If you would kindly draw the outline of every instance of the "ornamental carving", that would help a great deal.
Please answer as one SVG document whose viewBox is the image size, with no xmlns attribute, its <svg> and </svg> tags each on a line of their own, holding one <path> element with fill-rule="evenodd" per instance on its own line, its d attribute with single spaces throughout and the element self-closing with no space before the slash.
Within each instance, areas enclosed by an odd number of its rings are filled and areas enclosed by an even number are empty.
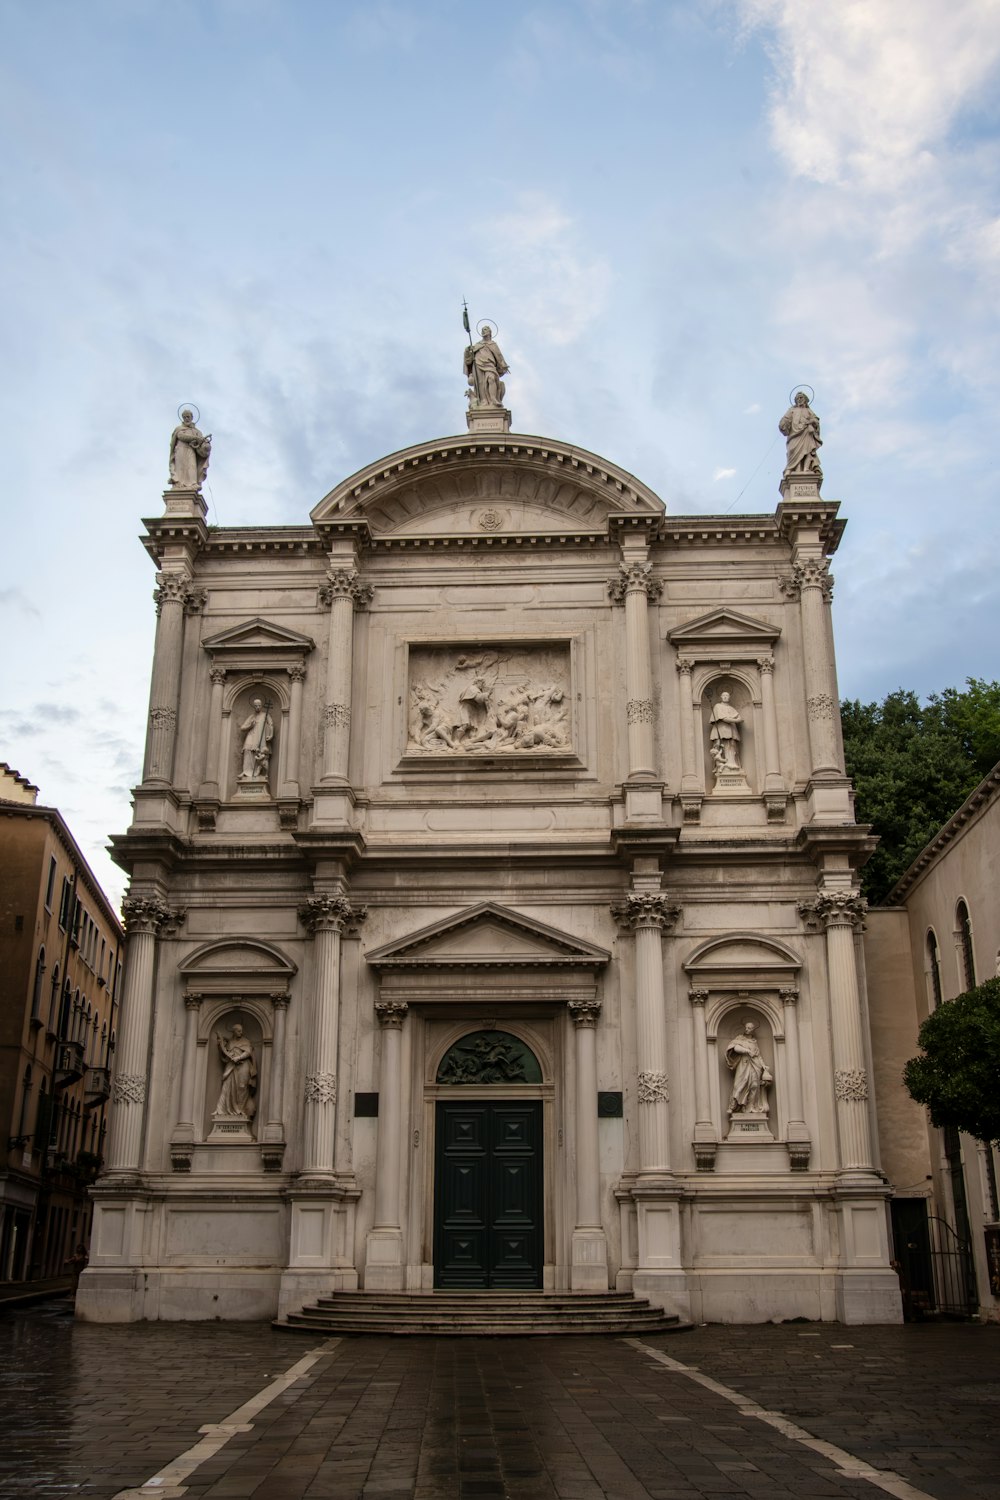
<svg viewBox="0 0 1000 1500">
<path fill-rule="evenodd" d="M 608 589 L 611 600 L 616 604 L 623 603 L 627 594 L 642 592 L 650 599 L 657 599 L 662 591 L 662 582 L 652 577 L 651 564 L 647 563 L 620 564 L 618 572 L 608 582 Z"/>
<path fill-rule="evenodd" d="M 163 605 L 168 603 L 184 605 L 189 595 L 191 579 L 185 574 L 159 572 L 156 576 L 156 587 L 153 593 L 157 613 L 159 616 Z"/>
<path fill-rule="evenodd" d="M 305 1091 L 305 1102 L 312 1104 L 335 1104 L 337 1099 L 337 1087 L 335 1074 L 328 1072 L 316 1072 L 307 1075 Z"/>
<path fill-rule="evenodd" d="M 488 508 L 479 513 L 478 524 L 481 529 L 490 532 L 502 529 L 503 525 L 503 514 L 495 508 Z"/>
<path fill-rule="evenodd" d="M 704 1006 L 708 1001 L 710 994 L 709 988 L 703 987 L 694 987 L 689 990 L 689 1000 L 691 1004 L 698 1006 Z"/>
<path fill-rule="evenodd" d="M 511 1034 L 495 1030 L 484 1030 L 462 1037 L 447 1050 L 437 1070 L 436 1083 L 447 1085 L 526 1083 L 539 1083 L 543 1080 L 536 1056 L 525 1043 Z"/>
<path fill-rule="evenodd" d="M 642 700 L 629 700 L 626 705 L 626 715 L 628 723 L 652 723 L 654 718 L 652 701 L 648 699 Z"/>
<path fill-rule="evenodd" d="M 772 676 L 774 669 L 774 658 L 770 656 L 757 658 L 757 666 L 762 676 Z"/>
<path fill-rule="evenodd" d="M 866 1069 L 837 1069 L 835 1073 L 835 1091 L 837 1099 L 847 1101 L 863 1101 L 868 1099 L 868 1085 Z"/>
<path fill-rule="evenodd" d="M 514 754 L 520 752 L 566 751 L 571 748 L 568 647 L 503 647 L 491 650 L 457 651 L 450 648 L 420 646 L 411 649 L 407 748 L 410 753 Z"/>
<path fill-rule="evenodd" d="M 614 903 L 611 908 L 612 915 L 623 929 L 656 928 L 663 930 L 672 927 L 681 911 L 681 906 L 666 894 L 658 893 L 630 894 L 623 902 Z"/>
<path fill-rule="evenodd" d="M 807 925 L 828 927 L 841 926 L 863 929 L 865 915 L 868 908 L 867 900 L 856 893 L 844 891 L 823 892 L 813 900 L 799 903 L 797 908 L 800 916 Z"/>
<path fill-rule="evenodd" d="M 400 1030 L 402 1026 L 408 1011 L 408 1005 L 406 1001 L 390 1000 L 375 1001 L 375 1010 L 379 1022 L 384 1029 L 391 1030 Z"/>
<path fill-rule="evenodd" d="M 183 602 L 183 607 L 185 615 L 194 615 L 200 613 L 207 602 L 208 594 L 207 589 L 200 587 L 189 587 Z"/>
<path fill-rule="evenodd" d="M 138 1075 L 119 1074 L 115 1077 L 112 1091 L 113 1099 L 116 1104 L 129 1103 L 139 1105 L 144 1104 L 146 1097 L 146 1080 L 144 1076 Z"/>
<path fill-rule="evenodd" d="M 184 909 L 172 909 L 158 896 L 129 896 L 122 901 L 122 920 L 127 934 L 172 932 L 183 922 L 185 914 Z"/>
<path fill-rule="evenodd" d="M 832 720 L 834 713 L 834 702 L 831 695 L 823 693 L 810 696 L 807 700 L 807 707 L 808 715 L 811 720 L 827 719 Z"/>
<path fill-rule="evenodd" d="M 779 999 L 783 1006 L 796 1005 L 799 999 L 799 990 L 795 987 L 787 987 L 779 989 Z"/>
<path fill-rule="evenodd" d="M 597 1026 L 602 1008 L 600 1000 L 593 999 L 589 1000 L 570 1000 L 567 1007 L 572 1021 L 577 1028 L 593 1029 Z"/>
<path fill-rule="evenodd" d="M 660 1102 L 669 1102 L 668 1076 L 666 1072 L 661 1070 L 645 1070 L 638 1073 L 638 1099 L 640 1104 L 654 1104 Z"/>
<path fill-rule="evenodd" d="M 340 703 L 332 703 L 325 706 L 323 717 L 324 725 L 328 728 L 345 728 L 350 726 L 351 720 L 351 710 L 348 705 Z"/>
<path fill-rule="evenodd" d="M 289 680 L 293 683 L 300 683 L 304 681 L 306 674 L 306 669 L 304 663 L 296 663 L 288 667 L 288 674 Z"/>
<path fill-rule="evenodd" d="M 791 574 L 778 580 L 781 591 L 791 599 L 798 599 L 803 588 L 817 588 L 821 590 L 825 601 L 829 603 L 833 597 L 834 578 L 829 572 L 829 563 L 827 559 L 808 559 L 795 563 L 792 567 Z"/>
<path fill-rule="evenodd" d="M 367 914 L 367 907 L 355 907 L 346 897 L 322 895 L 311 897 L 299 906 L 298 915 L 304 926 L 312 933 L 320 931 L 341 931 L 350 924 L 357 925 L 364 921 Z"/>
<path fill-rule="evenodd" d="M 210 680 L 213 686 L 223 686 L 226 680 L 227 672 L 226 667 L 215 666 L 210 669 Z"/>
<path fill-rule="evenodd" d="M 691 677 L 695 664 L 693 659 L 686 657 L 678 657 L 675 662 L 676 670 L 683 676 Z"/>
<path fill-rule="evenodd" d="M 330 573 L 328 580 L 319 587 L 319 598 L 321 605 L 330 606 L 338 599 L 350 599 L 356 610 L 364 609 L 371 602 L 373 595 L 372 585 L 362 582 L 357 572 L 346 570 L 338 570 Z"/>
<path fill-rule="evenodd" d="M 172 707 L 155 707 L 149 711 L 149 721 L 152 728 L 158 731 L 175 729 L 177 720 L 177 713 Z"/>
</svg>

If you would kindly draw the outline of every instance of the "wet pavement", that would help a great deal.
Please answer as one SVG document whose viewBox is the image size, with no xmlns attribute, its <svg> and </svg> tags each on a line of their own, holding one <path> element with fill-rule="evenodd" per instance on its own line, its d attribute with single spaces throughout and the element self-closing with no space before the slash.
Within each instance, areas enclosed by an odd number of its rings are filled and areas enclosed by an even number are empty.
<svg viewBox="0 0 1000 1500">
<path fill-rule="evenodd" d="M 82 1325 L 64 1302 L 6 1311 L 0 1317 L 0 1498 L 80 1495 L 105 1500 L 139 1489 L 144 1496 L 273 1500 L 469 1500 L 508 1497 L 512 1500 L 695 1500 L 699 1497 L 874 1497 L 888 1492 L 902 1500 L 1000 1500 L 1000 1327 L 933 1325 L 861 1329 L 827 1325 L 708 1327 L 679 1335 L 627 1340 L 616 1338 L 473 1339 L 293 1337 L 263 1325 L 219 1324 Z"/>
</svg>

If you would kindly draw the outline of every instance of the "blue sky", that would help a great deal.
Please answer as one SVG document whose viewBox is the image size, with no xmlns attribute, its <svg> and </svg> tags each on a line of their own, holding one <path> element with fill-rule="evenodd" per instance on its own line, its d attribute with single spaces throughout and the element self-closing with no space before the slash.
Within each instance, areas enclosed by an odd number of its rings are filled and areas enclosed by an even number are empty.
<svg viewBox="0 0 1000 1500">
<path fill-rule="evenodd" d="M 61 809 L 112 894 L 123 878 L 102 852 L 108 833 L 124 829 L 141 759 L 153 625 L 153 570 L 136 540 L 142 516 L 160 512 L 169 434 L 180 402 L 196 401 L 214 438 L 208 519 L 221 525 L 300 522 L 336 481 L 385 452 L 464 427 L 461 302 L 498 323 L 516 429 L 575 441 L 621 463 L 656 488 L 672 514 L 773 511 L 783 456 L 775 426 L 796 383 L 810 382 L 823 423 L 824 495 L 841 500 L 849 528 L 836 560 L 835 617 L 842 693 L 872 699 L 902 684 L 923 693 L 997 672 L 997 414 L 1000 409 L 1000 0 L 685 0 L 510 0 L 502 6 L 423 0 L 1 0 L 0 115 L 7 452 L 0 613 L 6 648 L 0 681 L 0 753 Z"/>
</svg>

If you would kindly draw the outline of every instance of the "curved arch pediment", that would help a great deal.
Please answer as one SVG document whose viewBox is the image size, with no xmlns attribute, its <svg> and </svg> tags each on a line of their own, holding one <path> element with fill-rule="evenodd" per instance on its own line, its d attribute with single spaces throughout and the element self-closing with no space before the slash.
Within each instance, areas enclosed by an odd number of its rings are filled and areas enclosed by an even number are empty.
<svg viewBox="0 0 1000 1500">
<path fill-rule="evenodd" d="M 629 472 L 584 449 L 553 440 L 505 434 L 488 437 L 453 437 L 404 449 L 362 469 L 336 486 L 310 513 L 316 527 L 353 521 L 366 521 L 374 536 L 484 535 L 483 513 L 488 511 L 495 533 L 604 532 L 613 518 L 639 517 L 658 522 L 666 509 L 657 495 Z"/>
<path fill-rule="evenodd" d="M 297 971 L 297 965 L 275 945 L 253 938 L 228 938 L 205 944 L 189 955 L 178 966 L 178 971 L 190 991 L 224 987 L 231 991 L 271 988 L 284 990 Z"/>
<path fill-rule="evenodd" d="M 765 985 L 793 985 L 802 967 L 801 957 L 779 940 L 750 932 L 729 933 L 702 943 L 684 962 L 683 967 L 693 986 L 703 985 L 738 989 Z"/>
</svg>

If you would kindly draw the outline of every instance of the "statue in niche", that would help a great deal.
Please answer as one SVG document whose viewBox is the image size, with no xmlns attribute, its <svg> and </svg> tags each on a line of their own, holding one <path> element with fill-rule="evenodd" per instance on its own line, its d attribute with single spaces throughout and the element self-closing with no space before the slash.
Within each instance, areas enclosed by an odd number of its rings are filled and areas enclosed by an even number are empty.
<svg viewBox="0 0 1000 1500">
<path fill-rule="evenodd" d="M 774 1080 L 762 1056 L 756 1037 L 756 1023 L 748 1020 L 725 1048 L 726 1063 L 734 1074 L 729 1109 L 730 1116 L 741 1114 L 769 1115 L 767 1088 Z"/>
<path fill-rule="evenodd" d="M 274 726 L 270 711 L 270 702 L 265 704 L 258 697 L 252 700 L 252 711 L 239 727 L 244 736 L 242 751 L 242 768 L 237 779 L 241 782 L 258 781 L 267 782 L 268 777 Z"/>
<path fill-rule="evenodd" d="M 464 368 L 469 384 L 468 399 L 472 407 L 502 407 L 505 395 L 505 386 L 501 378 L 509 369 L 497 344 L 493 341 L 492 330 L 489 325 L 483 325 L 481 341 L 467 346 L 464 356 Z"/>
<path fill-rule="evenodd" d="M 709 733 L 710 749 L 717 779 L 723 773 L 743 774 L 740 756 L 742 717 L 730 701 L 730 692 L 724 691 L 711 710 Z"/>
<path fill-rule="evenodd" d="M 181 411 L 181 422 L 173 431 L 171 436 L 169 470 L 171 488 L 200 491 L 207 472 L 212 441 L 211 435 L 203 435 L 194 423 L 192 410 L 186 408 Z"/>
<path fill-rule="evenodd" d="M 811 475 L 822 477 L 822 471 L 818 458 L 818 448 L 823 445 L 820 436 L 820 419 L 810 406 L 808 397 L 804 391 L 797 391 L 794 402 L 779 422 L 779 430 L 787 439 L 785 476 Z"/>
<path fill-rule="evenodd" d="M 217 1044 L 223 1064 L 222 1086 L 212 1117 L 251 1121 L 256 1113 L 257 1069 L 252 1045 L 244 1035 L 242 1025 L 236 1022 L 228 1039 L 221 1031 L 216 1033 Z"/>
</svg>

